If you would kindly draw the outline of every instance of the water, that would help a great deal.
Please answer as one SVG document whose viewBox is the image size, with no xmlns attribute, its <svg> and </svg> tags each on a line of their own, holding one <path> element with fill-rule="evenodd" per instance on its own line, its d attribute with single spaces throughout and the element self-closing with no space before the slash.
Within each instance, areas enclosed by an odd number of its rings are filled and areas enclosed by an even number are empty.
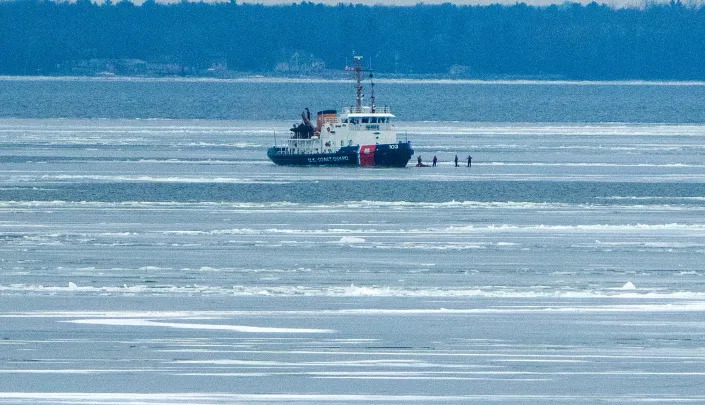
<svg viewBox="0 0 705 405">
<path fill-rule="evenodd" d="M 493 84 L 396 81 L 378 86 L 400 118 L 397 125 L 427 162 L 436 154 L 441 162 L 435 169 L 279 168 L 266 160 L 266 147 L 286 132 L 302 107 L 329 108 L 350 83 L 331 82 L 3 79 L 0 88 L 0 268 L 0 403 L 143 404 L 172 403 L 317 403 L 321 404 L 436 403 L 571 404 L 576 403 L 705 402 L 701 383 L 705 374 L 705 266 L 705 130 L 701 84 Z M 473 155 L 473 167 L 453 167 L 452 158 Z"/>
</svg>

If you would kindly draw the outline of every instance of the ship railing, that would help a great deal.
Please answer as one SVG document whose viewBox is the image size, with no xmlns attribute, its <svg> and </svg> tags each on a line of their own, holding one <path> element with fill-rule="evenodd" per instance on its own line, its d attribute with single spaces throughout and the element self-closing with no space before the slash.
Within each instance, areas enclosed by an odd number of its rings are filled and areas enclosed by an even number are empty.
<svg viewBox="0 0 705 405">
<path fill-rule="evenodd" d="M 348 107 L 343 107 L 343 112 L 348 114 L 357 113 L 372 113 L 372 110 L 370 106 L 363 106 L 359 107 L 353 106 Z M 391 113 L 391 107 L 387 106 L 379 107 L 375 106 L 374 113 Z"/>
<path fill-rule="evenodd" d="M 280 149 L 279 153 L 286 154 L 315 153 L 320 153 L 326 149 L 326 147 L 320 138 L 298 139 L 292 139 L 290 138 L 276 143 L 275 146 Z"/>
</svg>

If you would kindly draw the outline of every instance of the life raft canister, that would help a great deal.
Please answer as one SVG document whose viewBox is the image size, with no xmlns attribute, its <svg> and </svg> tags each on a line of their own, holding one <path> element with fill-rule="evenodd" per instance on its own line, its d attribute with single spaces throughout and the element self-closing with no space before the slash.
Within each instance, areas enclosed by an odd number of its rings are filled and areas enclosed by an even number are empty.
<svg viewBox="0 0 705 405">
<path fill-rule="evenodd" d="M 376 145 L 361 145 L 359 152 L 360 162 L 360 166 L 375 166 L 375 155 Z"/>
</svg>

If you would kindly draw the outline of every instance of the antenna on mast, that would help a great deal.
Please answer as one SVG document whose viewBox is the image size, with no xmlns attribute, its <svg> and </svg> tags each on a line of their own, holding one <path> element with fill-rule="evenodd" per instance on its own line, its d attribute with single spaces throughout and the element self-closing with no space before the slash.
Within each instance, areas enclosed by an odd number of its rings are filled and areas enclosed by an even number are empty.
<svg viewBox="0 0 705 405">
<path fill-rule="evenodd" d="M 370 96 L 371 102 L 371 112 L 374 113 L 375 111 L 375 103 L 374 88 L 373 75 L 371 72 L 369 75 L 370 80 L 371 92 L 371 98 Z"/>
</svg>

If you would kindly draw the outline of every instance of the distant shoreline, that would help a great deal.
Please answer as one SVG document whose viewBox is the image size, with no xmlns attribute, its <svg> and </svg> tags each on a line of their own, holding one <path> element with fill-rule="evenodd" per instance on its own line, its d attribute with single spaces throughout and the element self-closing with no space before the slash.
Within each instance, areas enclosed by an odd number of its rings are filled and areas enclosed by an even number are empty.
<svg viewBox="0 0 705 405">
<path fill-rule="evenodd" d="M 361 57 L 365 75 L 387 80 L 435 83 L 600 83 L 691 83 L 705 80 L 705 32 L 702 28 L 705 6 L 675 1 L 664 4 L 648 3 L 641 9 L 618 9 L 594 2 L 584 5 L 570 2 L 544 7 L 521 4 L 488 6 L 418 5 L 411 7 L 354 6 L 343 2 L 333 6 L 304 2 L 271 7 L 236 2 L 210 3 L 184 1 L 166 6 L 151 0 L 138 7 L 127 1 L 106 1 L 100 5 L 89 0 L 66 1 L 13 0 L 0 3 L 3 39 L 0 43 L 0 75 L 24 75 L 161 78 L 176 77 L 188 80 L 230 79 L 251 81 L 251 75 L 263 75 L 261 81 L 348 80 L 353 57 Z"/>
<path fill-rule="evenodd" d="M 101 82 L 183 82 L 248 83 L 352 83 L 354 79 L 335 78 L 270 76 L 247 74 L 241 76 L 225 78 L 192 76 L 186 77 L 173 76 L 165 77 L 130 76 L 16 76 L 0 75 L 0 81 L 78 81 Z M 388 78 L 382 77 L 374 79 L 375 83 L 396 84 L 430 84 L 495 85 L 568 85 L 631 86 L 705 86 L 705 81 L 661 80 L 598 80 L 534 79 L 480 79 L 448 78 L 408 77 L 398 77 Z"/>
</svg>

